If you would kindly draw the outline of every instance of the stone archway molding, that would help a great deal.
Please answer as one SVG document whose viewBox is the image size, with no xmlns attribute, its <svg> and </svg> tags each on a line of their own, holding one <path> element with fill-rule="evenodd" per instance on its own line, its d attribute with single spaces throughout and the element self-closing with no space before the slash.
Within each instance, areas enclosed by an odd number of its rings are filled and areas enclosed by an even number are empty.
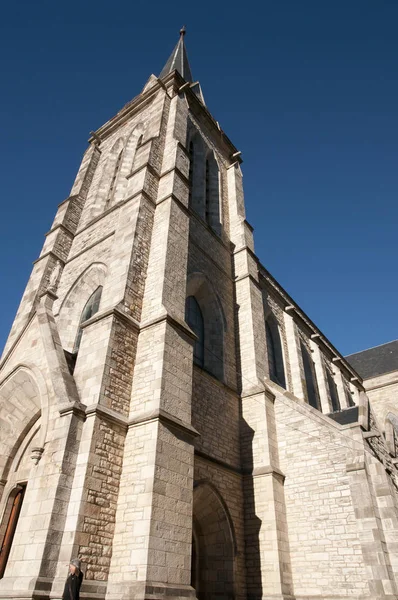
<svg viewBox="0 0 398 600">
<path fill-rule="evenodd" d="M 229 600 L 235 597 L 235 592 L 237 543 L 233 522 L 227 506 L 222 496 L 215 485 L 209 480 L 203 479 L 195 482 L 193 497 L 193 542 L 196 548 L 195 580 L 193 583 L 199 600 Z"/>
<path fill-rule="evenodd" d="M 41 417 L 40 435 L 32 457 L 37 463 L 42 454 L 47 436 L 49 416 L 49 396 L 46 382 L 39 368 L 31 362 L 25 362 L 18 365 L 0 381 L 0 401 L 3 405 L 3 409 L 7 409 L 7 402 L 10 410 L 7 416 L 10 427 L 8 431 L 3 428 L 1 442 L 8 450 L 0 472 L 0 479 L 6 480 L 12 462 L 19 447 L 37 420 Z M 20 422 L 21 426 L 19 430 L 16 424 L 19 420 L 11 418 L 11 410 L 14 396 L 20 396 L 29 400 L 24 404 L 25 409 L 29 411 Z M 18 410 L 18 416 L 21 412 L 21 405 L 13 407 Z"/>
<path fill-rule="evenodd" d="M 221 301 L 216 291 L 212 282 L 201 272 L 196 271 L 189 274 L 187 278 L 186 297 L 193 296 L 198 303 L 202 312 L 204 320 L 205 336 L 205 347 L 204 368 L 215 376 L 223 382 L 225 375 L 224 340 L 226 329 L 226 320 Z"/>
<path fill-rule="evenodd" d="M 105 280 L 108 270 L 106 264 L 102 262 L 93 262 L 79 274 L 67 292 L 55 314 L 63 348 L 71 352 L 75 341 L 76 334 L 79 324 L 82 311 L 88 299 L 97 288 L 104 285 Z"/>
</svg>

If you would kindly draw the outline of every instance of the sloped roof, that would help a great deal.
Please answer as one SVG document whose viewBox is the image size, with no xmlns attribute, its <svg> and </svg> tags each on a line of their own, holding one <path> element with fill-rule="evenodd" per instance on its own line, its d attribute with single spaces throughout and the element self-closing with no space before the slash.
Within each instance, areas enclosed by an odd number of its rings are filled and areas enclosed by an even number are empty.
<svg viewBox="0 0 398 600">
<path fill-rule="evenodd" d="M 359 374 L 365 379 L 367 379 L 398 370 L 398 340 L 396 340 L 391 342 L 353 354 L 345 357 L 346 359 Z"/>
</svg>

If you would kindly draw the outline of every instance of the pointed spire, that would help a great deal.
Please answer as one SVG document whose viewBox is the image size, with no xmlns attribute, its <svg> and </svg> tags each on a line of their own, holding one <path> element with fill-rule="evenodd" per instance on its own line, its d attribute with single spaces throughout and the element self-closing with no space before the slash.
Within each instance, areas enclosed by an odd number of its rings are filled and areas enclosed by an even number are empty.
<svg viewBox="0 0 398 600">
<path fill-rule="evenodd" d="M 186 81 L 192 83 L 193 81 L 192 75 L 189 64 L 186 50 L 185 46 L 184 39 L 186 32 L 185 26 L 183 26 L 180 31 L 180 37 L 178 42 L 172 53 L 159 76 L 161 78 L 165 77 L 168 74 L 175 70 L 179 72 Z"/>
</svg>

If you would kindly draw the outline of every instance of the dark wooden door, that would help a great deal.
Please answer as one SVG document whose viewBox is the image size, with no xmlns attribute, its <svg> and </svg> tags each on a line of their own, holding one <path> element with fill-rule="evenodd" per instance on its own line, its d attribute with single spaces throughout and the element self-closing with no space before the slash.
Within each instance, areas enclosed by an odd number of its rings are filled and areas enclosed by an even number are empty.
<svg viewBox="0 0 398 600">
<path fill-rule="evenodd" d="M 25 487 L 21 487 L 17 492 L 14 498 L 11 509 L 2 545 L 0 551 L 0 579 L 4 576 L 5 569 L 11 548 L 17 524 L 21 508 L 25 490 Z"/>
</svg>

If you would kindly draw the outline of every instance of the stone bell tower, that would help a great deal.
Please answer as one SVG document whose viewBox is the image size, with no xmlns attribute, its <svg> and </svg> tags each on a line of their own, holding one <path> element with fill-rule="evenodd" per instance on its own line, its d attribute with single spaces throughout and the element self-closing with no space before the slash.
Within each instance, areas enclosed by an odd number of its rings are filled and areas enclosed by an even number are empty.
<svg viewBox="0 0 398 600">
<path fill-rule="evenodd" d="M 117 115 L 92 134 L 70 195 L 61 203 L 25 290 L 0 364 L 1 480 L 0 530 L 1 558 L 0 598 L 60 597 L 69 559 L 79 555 L 85 569 L 85 598 L 128 598 L 191 597 L 200 588 L 203 597 L 245 597 L 245 582 L 242 485 L 240 477 L 240 445 L 232 252 L 231 240 L 245 247 L 252 244 L 252 231 L 245 221 L 238 152 L 207 110 L 199 83 L 194 81 L 188 63 L 182 28 L 177 45 L 158 78 L 152 74 L 141 93 L 119 111 Z M 211 545 L 211 519 L 217 522 L 219 546 Z M 222 398 L 222 410 L 211 408 L 215 398 Z M 242 275 L 246 252 L 239 255 Z"/>
<path fill-rule="evenodd" d="M 207 109 L 199 83 L 191 75 L 182 28 L 178 42 L 159 77 L 152 75 L 142 91 L 92 135 L 70 195 L 62 202 L 32 271 L 0 363 L 0 600 L 60 600 L 70 559 L 80 557 L 85 575 L 81 600 L 276 600 L 397 599 L 398 563 L 398 418 L 395 399 L 383 385 L 380 413 L 374 413 L 359 375 L 258 260 L 254 252 L 253 231 L 245 216 L 240 153 Z"/>
</svg>

